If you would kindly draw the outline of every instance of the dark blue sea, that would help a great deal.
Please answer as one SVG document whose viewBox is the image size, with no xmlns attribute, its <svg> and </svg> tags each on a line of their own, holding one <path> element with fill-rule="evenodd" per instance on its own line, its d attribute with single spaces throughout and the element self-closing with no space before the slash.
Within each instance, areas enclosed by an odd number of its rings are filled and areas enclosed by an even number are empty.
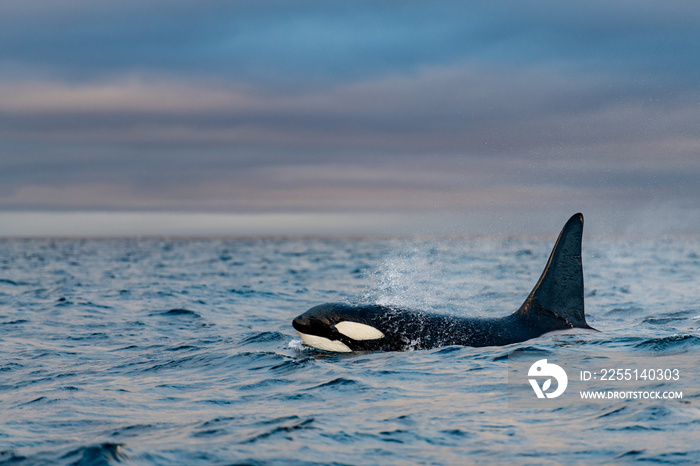
<svg viewBox="0 0 700 466">
<path fill-rule="evenodd" d="M 584 237 L 583 257 L 587 322 L 600 331 L 560 332 L 505 347 L 449 347 L 418 351 L 334 354 L 305 348 L 290 323 L 294 317 L 311 307 L 328 301 L 365 302 L 473 316 L 505 316 L 518 308 L 540 276 L 556 237 L 349 238 L 147 239 L 10 239 L 0 241 L 0 465 L 246 465 L 397 465 L 617 463 L 621 462 L 700 464 L 700 237 Z M 570 381 L 566 392 L 557 399 L 538 399 L 517 364 L 543 358 L 564 368 Z M 582 387 L 626 394 L 607 399 L 583 400 Z M 642 389 L 649 393 L 674 392 L 673 398 L 634 397 Z M 600 379 L 606 369 L 621 370 L 622 378 Z M 582 370 L 598 375 L 584 384 Z"/>
</svg>

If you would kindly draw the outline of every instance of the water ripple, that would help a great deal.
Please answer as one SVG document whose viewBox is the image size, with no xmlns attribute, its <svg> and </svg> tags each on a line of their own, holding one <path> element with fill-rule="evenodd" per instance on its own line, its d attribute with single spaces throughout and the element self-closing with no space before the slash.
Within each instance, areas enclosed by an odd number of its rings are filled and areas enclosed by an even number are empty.
<svg viewBox="0 0 700 466">
<path fill-rule="evenodd" d="M 533 463 L 700 462 L 697 440 L 700 392 L 698 317 L 700 238 L 673 238 L 662 241 L 618 240 L 585 241 L 586 309 L 598 333 L 550 335 L 507 347 L 487 348 L 445 347 L 426 351 L 334 354 L 305 348 L 289 324 L 294 316 L 315 305 L 330 301 L 356 302 L 370 299 L 470 316 L 503 316 L 518 308 L 540 275 L 553 239 L 464 237 L 449 239 L 233 239 L 0 240 L 0 406 L 0 465 L 59 464 L 257 464 L 261 465 Z M 682 400 L 607 400 L 550 407 L 535 397 L 527 380 L 509 380 L 509 365 L 533 354 L 564 365 L 572 361 L 605 366 L 624 357 L 628 367 L 653 368 L 672 357 L 682 377 L 674 386 L 654 381 L 649 390 L 683 390 Z M 528 391 L 524 408 L 511 406 L 509 386 L 520 381 Z M 576 398 L 576 376 L 569 370 L 568 400 Z"/>
</svg>

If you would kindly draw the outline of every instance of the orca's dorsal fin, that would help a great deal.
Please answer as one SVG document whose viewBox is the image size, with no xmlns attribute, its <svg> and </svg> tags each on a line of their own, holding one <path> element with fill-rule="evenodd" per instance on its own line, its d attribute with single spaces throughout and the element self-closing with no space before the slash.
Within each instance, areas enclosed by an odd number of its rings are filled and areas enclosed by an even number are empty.
<svg viewBox="0 0 700 466">
<path fill-rule="evenodd" d="M 546 266 L 539 280 L 521 307 L 516 314 L 545 326 L 552 327 L 550 330 L 569 328 L 590 328 L 585 319 L 583 274 L 581 254 L 581 246 L 583 227 L 583 216 L 580 212 L 570 218 L 563 228 L 552 251 Z"/>
</svg>

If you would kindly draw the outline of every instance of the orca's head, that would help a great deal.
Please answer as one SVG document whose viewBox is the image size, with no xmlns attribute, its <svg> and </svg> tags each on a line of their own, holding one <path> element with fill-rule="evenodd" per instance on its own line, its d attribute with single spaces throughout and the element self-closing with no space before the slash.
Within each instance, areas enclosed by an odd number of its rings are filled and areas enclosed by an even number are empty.
<svg viewBox="0 0 700 466">
<path fill-rule="evenodd" d="M 369 323 L 367 317 L 365 309 L 337 303 L 316 306 L 295 318 L 292 323 L 305 344 L 318 349 L 336 352 L 347 352 L 372 349 L 373 344 L 384 338 L 384 333 Z"/>
</svg>

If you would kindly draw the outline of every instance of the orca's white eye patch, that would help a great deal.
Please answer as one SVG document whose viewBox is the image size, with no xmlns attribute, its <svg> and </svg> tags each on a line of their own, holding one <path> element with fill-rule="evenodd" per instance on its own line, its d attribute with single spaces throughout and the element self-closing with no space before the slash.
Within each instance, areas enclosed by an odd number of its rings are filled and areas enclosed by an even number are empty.
<svg viewBox="0 0 700 466">
<path fill-rule="evenodd" d="M 373 340 L 383 338 L 384 334 L 374 327 L 364 324 L 348 321 L 345 321 L 335 324 L 335 327 L 338 332 L 354 340 Z"/>
</svg>

